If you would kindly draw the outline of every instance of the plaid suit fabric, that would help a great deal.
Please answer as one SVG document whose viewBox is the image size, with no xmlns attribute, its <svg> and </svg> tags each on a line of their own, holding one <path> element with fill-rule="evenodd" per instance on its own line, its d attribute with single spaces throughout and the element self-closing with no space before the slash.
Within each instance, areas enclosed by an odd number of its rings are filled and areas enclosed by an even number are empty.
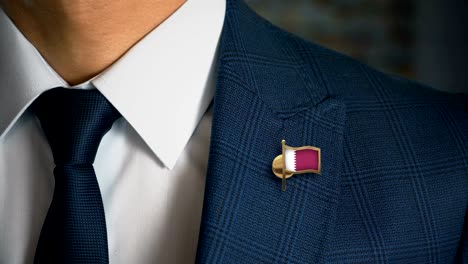
<svg viewBox="0 0 468 264">
<path fill-rule="evenodd" d="M 345 56 L 305 41 L 279 29 L 259 17 L 242 2 L 228 0 L 225 24 L 221 41 L 211 143 L 203 213 L 196 263 L 452 263 L 466 257 L 466 236 L 462 236 L 468 198 L 468 176 L 467 137 L 468 133 L 467 96 L 446 94 L 404 79 L 384 74 Z M 281 138 L 291 146 L 313 145 L 322 149 L 322 173 L 297 175 L 288 180 L 286 193 L 281 191 L 281 181 L 271 173 L 271 162 L 281 151 Z"/>
</svg>

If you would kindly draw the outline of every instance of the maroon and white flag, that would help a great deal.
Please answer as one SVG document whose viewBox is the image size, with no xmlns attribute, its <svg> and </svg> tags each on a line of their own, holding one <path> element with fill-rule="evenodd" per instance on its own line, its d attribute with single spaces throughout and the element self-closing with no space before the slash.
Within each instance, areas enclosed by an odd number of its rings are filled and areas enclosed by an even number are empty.
<svg viewBox="0 0 468 264">
<path fill-rule="evenodd" d="M 274 175 L 282 179 L 282 190 L 285 191 L 286 189 L 286 179 L 296 174 L 307 173 L 314 173 L 321 174 L 321 149 L 313 146 L 291 147 L 286 145 L 286 141 L 282 139 L 282 154 L 277 156 L 272 163 L 272 170 Z"/>
<path fill-rule="evenodd" d="M 296 148 L 285 146 L 284 154 L 285 164 L 285 168 L 287 172 L 290 172 L 295 174 L 300 173 L 308 173 L 306 172 L 320 173 L 320 149 L 312 146 L 307 146 Z"/>
</svg>

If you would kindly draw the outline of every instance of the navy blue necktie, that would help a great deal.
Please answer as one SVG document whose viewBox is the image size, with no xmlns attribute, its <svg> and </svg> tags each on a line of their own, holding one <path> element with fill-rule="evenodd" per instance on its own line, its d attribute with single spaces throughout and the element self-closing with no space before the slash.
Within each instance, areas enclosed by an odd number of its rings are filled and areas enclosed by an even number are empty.
<svg viewBox="0 0 468 264">
<path fill-rule="evenodd" d="M 39 120 L 50 145 L 56 166 L 54 170 L 55 182 L 55 188 L 51 204 L 41 231 L 34 262 L 38 264 L 65 263 L 109 263 L 106 224 L 102 199 L 94 169 L 92 165 L 100 142 L 103 136 L 120 116 L 118 112 L 104 97 L 98 90 L 86 90 L 55 88 L 44 93 L 35 101 L 32 107 Z"/>
</svg>

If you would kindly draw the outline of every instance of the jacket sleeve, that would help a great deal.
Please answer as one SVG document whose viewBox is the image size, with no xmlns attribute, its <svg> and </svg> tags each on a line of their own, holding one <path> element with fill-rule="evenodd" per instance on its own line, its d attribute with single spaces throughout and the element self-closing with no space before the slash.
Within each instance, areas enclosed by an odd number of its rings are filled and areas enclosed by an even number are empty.
<svg viewBox="0 0 468 264">
<path fill-rule="evenodd" d="M 464 264 L 464 263 L 468 263 L 468 224 L 467 226 L 468 216 L 465 212 L 464 227 L 460 241 L 458 250 L 455 263 Z"/>
</svg>

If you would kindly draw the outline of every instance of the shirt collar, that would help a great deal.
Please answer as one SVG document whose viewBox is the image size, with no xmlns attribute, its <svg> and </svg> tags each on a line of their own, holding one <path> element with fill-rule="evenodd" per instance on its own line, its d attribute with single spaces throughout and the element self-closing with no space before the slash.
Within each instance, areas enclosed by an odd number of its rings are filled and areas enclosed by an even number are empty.
<svg viewBox="0 0 468 264">
<path fill-rule="evenodd" d="M 166 167 L 172 169 L 211 101 L 214 93 L 216 51 L 224 20 L 226 1 L 212 0 L 188 0 L 183 6 L 135 45 L 110 67 L 90 81 L 119 111 Z M 0 83 L 0 139 L 5 136 L 16 121 L 27 108 L 42 92 L 55 87 L 68 87 L 67 83 L 52 69 L 33 46 L 18 30 L 0 8 Z"/>
</svg>

